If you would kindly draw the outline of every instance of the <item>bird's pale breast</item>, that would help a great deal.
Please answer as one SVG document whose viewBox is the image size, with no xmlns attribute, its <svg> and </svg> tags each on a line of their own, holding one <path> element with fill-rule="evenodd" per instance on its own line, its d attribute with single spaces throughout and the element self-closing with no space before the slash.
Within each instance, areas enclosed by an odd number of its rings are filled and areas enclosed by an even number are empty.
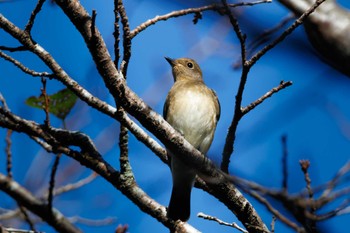
<svg viewBox="0 0 350 233">
<path fill-rule="evenodd" d="M 215 104 L 213 100 L 211 90 L 203 84 L 201 85 L 189 86 L 187 85 L 177 89 L 177 91 L 173 93 L 172 103 L 168 110 L 168 116 L 167 121 L 177 130 L 195 147 L 205 154 L 209 148 L 212 141 L 214 131 L 211 129 L 215 128 L 216 122 L 216 113 Z"/>
</svg>

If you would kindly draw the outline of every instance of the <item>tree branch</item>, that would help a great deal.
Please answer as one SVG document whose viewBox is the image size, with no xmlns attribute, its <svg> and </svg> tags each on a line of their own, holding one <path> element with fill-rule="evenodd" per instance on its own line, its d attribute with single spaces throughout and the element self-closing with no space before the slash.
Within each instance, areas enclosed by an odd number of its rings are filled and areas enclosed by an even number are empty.
<svg viewBox="0 0 350 233">
<path fill-rule="evenodd" d="M 288 28 L 276 39 L 259 51 L 248 60 L 246 60 L 246 56 L 245 35 L 241 31 L 237 20 L 229 9 L 227 5 L 226 0 L 221 0 L 226 7 L 226 13 L 228 16 L 235 32 L 239 40 L 241 45 L 242 67 L 242 72 L 239 85 L 236 96 L 234 115 L 227 133 L 224 149 L 222 154 L 222 158 L 221 168 L 224 172 L 228 173 L 228 169 L 230 161 L 230 158 L 234 150 L 234 143 L 236 136 L 237 127 L 239 122 L 243 116 L 242 105 L 241 107 L 243 93 L 248 76 L 248 74 L 253 65 L 264 55 L 282 41 L 289 35 L 299 26 L 303 23 L 306 18 L 322 3 L 326 0 L 318 0 L 304 13 Z"/>
<path fill-rule="evenodd" d="M 58 231 L 61 232 L 73 233 L 77 233 L 82 232 L 73 225 L 56 209 L 52 209 L 52 214 L 49 213 L 49 209 L 47 205 L 37 199 L 28 191 L 22 187 L 16 182 L 12 180 L 4 175 L 0 173 L 0 189 L 16 200 L 19 203 L 29 210 L 37 215 L 49 224 Z"/>
<path fill-rule="evenodd" d="M 137 186 L 135 182 L 128 182 L 131 180 L 125 180 L 126 176 L 123 176 L 107 162 L 102 157 L 89 137 L 79 132 L 53 128 L 53 127 L 48 128 L 37 124 L 37 123 L 20 118 L 2 107 L 0 107 L 0 127 L 8 128 L 18 132 L 22 132 L 32 137 L 41 137 L 46 143 L 50 144 L 50 148 L 45 144 L 45 149 L 47 148 L 52 149 L 48 152 L 59 153 L 63 153 L 76 160 L 100 175 L 126 196 L 133 202 L 143 211 L 154 217 L 170 229 L 181 229 L 186 232 L 193 232 L 193 227 L 186 223 L 182 224 L 177 223 L 168 219 L 166 215 L 165 207 L 161 205 L 147 195 L 141 188 Z M 70 149 L 69 146 L 78 146 L 81 150 L 80 152 Z"/>
<path fill-rule="evenodd" d="M 217 4 L 211 4 L 211 5 L 199 7 L 197 8 L 190 8 L 181 10 L 173 11 L 167 14 L 159 16 L 153 17 L 155 18 L 150 19 L 136 27 L 135 29 L 131 31 L 130 35 L 131 39 L 144 30 L 160 21 L 164 21 L 169 19 L 178 17 L 190 14 L 198 14 L 206 11 L 210 11 L 210 10 L 218 12 L 220 15 L 224 10 L 224 9 L 221 5 Z M 228 7 L 232 8 L 242 6 L 251 6 L 263 3 L 270 3 L 273 1 L 271 0 L 259 0 L 261 1 L 249 2 L 243 2 L 232 4 L 228 4 Z"/>
</svg>

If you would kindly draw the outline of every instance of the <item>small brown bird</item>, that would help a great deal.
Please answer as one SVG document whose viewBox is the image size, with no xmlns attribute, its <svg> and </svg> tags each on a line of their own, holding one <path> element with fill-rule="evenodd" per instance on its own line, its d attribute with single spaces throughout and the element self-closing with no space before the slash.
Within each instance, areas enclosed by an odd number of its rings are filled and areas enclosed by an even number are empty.
<svg viewBox="0 0 350 233">
<path fill-rule="evenodd" d="M 212 142 L 217 123 L 220 116 L 220 105 L 217 97 L 214 91 L 208 88 L 203 81 L 202 76 L 202 72 L 198 64 L 193 60 L 188 58 L 172 59 L 166 57 L 165 59 L 170 63 L 175 83 L 169 92 L 167 96 L 163 111 L 163 116 L 172 127 L 182 134 L 187 141 L 204 154 L 206 154 Z M 184 162 L 169 150 L 166 150 L 171 160 L 171 167 L 173 183 L 172 193 L 167 212 L 168 217 L 174 220 L 188 221 L 190 215 L 190 203 L 191 191 L 195 180 L 196 172 L 192 167 Z"/>
</svg>

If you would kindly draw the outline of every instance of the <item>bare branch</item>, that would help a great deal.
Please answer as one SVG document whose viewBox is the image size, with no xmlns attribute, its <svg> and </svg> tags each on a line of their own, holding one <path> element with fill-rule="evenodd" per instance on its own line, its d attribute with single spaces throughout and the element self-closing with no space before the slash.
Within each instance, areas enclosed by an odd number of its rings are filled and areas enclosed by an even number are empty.
<svg viewBox="0 0 350 233">
<path fill-rule="evenodd" d="M 281 213 L 275 208 L 271 205 L 268 200 L 257 193 L 258 192 L 246 190 L 248 193 L 258 201 L 264 205 L 275 217 L 288 226 L 293 229 L 297 232 L 301 232 L 305 233 L 306 232 L 305 229 L 304 229 L 300 227 Z"/>
<path fill-rule="evenodd" d="M 249 61 L 249 66 L 253 66 L 260 58 L 282 41 L 288 36 L 298 27 L 304 22 L 307 17 L 315 11 L 318 6 L 322 4 L 325 0 L 316 0 L 314 4 L 306 11 L 288 28 L 277 38 L 272 42 L 266 46 L 261 50 L 254 55 Z"/>
<path fill-rule="evenodd" d="M 154 17 L 154 18 L 150 19 L 136 27 L 135 29 L 131 31 L 130 35 L 131 39 L 141 32 L 146 29 L 150 26 L 155 24 L 160 21 L 164 21 L 169 19 L 172 18 L 178 17 L 190 14 L 199 14 L 202 12 L 211 10 L 216 11 L 221 14 L 224 10 L 225 9 L 221 6 L 217 4 L 213 4 L 211 5 L 195 8 L 191 8 L 180 10 L 174 11 L 164 15 Z M 263 3 L 269 3 L 273 1 L 271 0 L 260 0 L 262 1 L 248 2 L 242 2 L 234 4 L 228 4 L 229 7 L 232 8 L 240 6 L 251 6 Z"/>
<path fill-rule="evenodd" d="M 242 72 L 238 89 L 236 96 L 234 115 L 227 133 L 225 144 L 222 155 L 222 159 L 221 168 L 224 172 L 228 173 L 228 169 L 230 161 L 230 158 L 234 150 L 234 143 L 236 136 L 236 132 L 238 124 L 243 115 L 241 104 L 242 102 L 242 98 L 249 71 L 254 64 L 264 55 L 282 41 L 289 35 L 299 26 L 304 22 L 305 18 L 311 14 L 325 0 L 316 0 L 315 4 L 313 4 L 311 8 L 303 14 L 287 29 L 276 39 L 262 49 L 253 56 L 250 60 L 246 60 L 246 56 L 245 35 L 241 31 L 237 20 L 229 9 L 226 0 L 221 0 L 226 7 L 226 13 L 228 16 L 236 34 L 240 42 L 241 47 L 242 65 Z"/>
<path fill-rule="evenodd" d="M 51 170 L 49 185 L 48 194 L 48 207 L 50 211 L 53 209 L 53 200 L 54 194 L 55 182 L 55 178 L 57 171 L 61 156 L 61 154 L 57 154 L 55 157 L 54 163 Z"/>
<path fill-rule="evenodd" d="M 328 183 L 326 188 L 322 194 L 321 197 L 324 198 L 328 196 L 336 186 L 337 185 L 338 185 L 342 177 L 343 178 L 350 170 L 350 161 L 348 161 L 337 173 L 331 181 L 329 182 Z"/>
<path fill-rule="evenodd" d="M 262 103 L 265 100 L 270 97 L 274 94 L 287 87 L 292 85 L 292 82 L 290 81 L 286 81 L 288 82 L 281 81 L 280 85 L 272 89 L 257 100 L 250 104 L 246 107 L 242 108 L 242 114 L 244 115 L 246 114 Z"/>
<path fill-rule="evenodd" d="M 97 175 L 94 171 L 92 174 L 85 178 L 78 181 L 78 182 L 70 184 L 65 185 L 61 187 L 57 188 L 53 190 L 53 195 L 56 196 L 61 194 L 64 193 L 74 190 L 78 189 L 92 182 L 97 176 Z"/>
<path fill-rule="evenodd" d="M 7 228 L 0 225 L 0 232 L 3 233 L 42 233 L 37 231 L 31 230 L 25 230 L 13 228 Z"/>
<path fill-rule="evenodd" d="M 36 229 L 33 222 L 26 209 L 23 205 L 16 200 L 17 202 L 20 213 L 22 214 L 25 221 L 26 222 L 27 222 L 29 226 L 32 231 L 36 232 Z"/>
<path fill-rule="evenodd" d="M 19 216 L 20 214 L 20 210 L 18 208 L 13 210 L 6 209 L 2 208 L 0 208 L 0 220 L 6 220 L 14 218 Z"/>
<path fill-rule="evenodd" d="M 26 47 L 25 46 L 11 47 L 4 46 L 0 46 L 0 50 L 2 50 L 12 52 L 23 51 L 27 51 Z"/>
<path fill-rule="evenodd" d="M 235 222 L 229 223 L 225 222 L 221 220 L 216 217 L 210 216 L 200 212 L 200 213 L 197 214 L 197 218 L 198 217 L 208 220 L 214 221 L 220 224 L 221 225 L 228 226 L 236 229 L 240 231 L 240 232 L 247 233 L 249 232 L 239 226 Z"/>
<path fill-rule="evenodd" d="M 241 30 L 237 18 L 233 14 L 230 9 L 228 5 L 226 0 L 222 0 L 222 3 L 225 7 L 225 12 L 229 19 L 235 33 L 240 42 L 241 50 L 242 72 L 238 89 L 235 99 L 235 104 L 234 115 L 227 134 L 223 151 L 222 155 L 221 170 L 227 173 L 230 171 L 228 171 L 230 160 L 231 154 L 233 153 L 234 147 L 234 143 L 236 136 L 236 132 L 238 123 L 243 116 L 242 108 L 241 108 L 243 93 L 248 76 L 249 71 L 250 67 L 246 61 L 246 44 L 245 46 L 246 37 Z"/>
<path fill-rule="evenodd" d="M 121 174 L 124 177 L 123 181 L 126 182 L 135 182 L 135 178 L 133 174 L 132 168 L 131 168 L 128 156 L 128 151 L 129 153 L 128 146 L 128 132 L 127 128 L 122 125 L 120 127 L 119 141 L 120 155 L 119 157 Z"/>
<path fill-rule="evenodd" d="M 271 233 L 274 233 L 275 231 L 275 227 L 276 219 L 278 219 L 274 216 L 272 217 L 271 226 Z"/>
<path fill-rule="evenodd" d="M 9 129 L 7 131 L 6 140 L 5 138 L 6 146 L 5 150 L 6 156 L 6 164 L 7 176 L 11 179 L 13 178 L 12 169 L 12 156 L 11 147 L 12 143 L 11 139 L 12 131 L 13 130 Z"/>
<path fill-rule="evenodd" d="M 44 5 L 45 0 L 38 0 L 38 2 L 36 6 L 32 12 L 29 20 L 28 21 L 27 25 L 26 25 L 24 30 L 30 34 L 31 32 L 31 30 L 34 24 L 35 19 L 37 15 L 40 11 L 42 7 L 43 3 Z"/>
<path fill-rule="evenodd" d="M 113 35 L 115 40 L 114 47 L 114 53 L 115 57 L 114 61 L 115 67 L 118 67 L 120 56 L 120 50 L 119 46 L 120 40 L 120 30 L 119 23 L 120 17 L 118 11 L 118 4 L 119 0 L 114 0 L 114 15 L 115 19 L 114 24 L 114 30 Z"/>
<path fill-rule="evenodd" d="M 118 220 L 114 217 L 110 217 L 103 219 L 98 220 L 94 219 L 90 219 L 84 218 L 77 216 L 73 216 L 75 217 L 70 217 L 68 218 L 70 222 L 74 223 L 78 223 L 90 226 L 98 227 L 99 226 L 104 226 L 113 224 Z"/>
<path fill-rule="evenodd" d="M 124 64 L 122 68 L 121 66 L 121 71 L 124 77 L 126 77 L 127 70 L 129 62 L 131 55 L 131 40 L 132 38 L 130 30 L 129 22 L 124 5 L 122 0 L 118 0 L 117 9 L 121 18 L 121 22 L 123 26 L 123 58 Z"/>
<path fill-rule="evenodd" d="M 176 223 L 168 219 L 166 215 L 166 211 L 165 207 L 161 205 L 147 195 L 142 189 L 137 186 L 135 182 L 125 182 L 125 176 L 121 176 L 121 174 L 112 167 L 109 163 L 104 160 L 97 150 L 91 139 L 87 136 L 79 132 L 59 129 L 51 127 L 48 129 L 31 121 L 25 120 L 7 111 L 0 107 L 0 126 L 13 129 L 18 132 L 24 132 L 28 135 L 34 137 L 39 137 L 43 139 L 52 146 L 48 147 L 44 144 L 46 148 L 52 149 L 52 153 L 63 153 L 78 161 L 83 165 L 91 169 L 100 175 L 125 195 L 143 211 L 154 217 L 171 229 L 178 228 L 183 229 L 194 229 L 189 225 Z M 75 151 L 69 148 L 70 145 L 81 147 L 81 152 Z M 46 215 L 49 215 L 47 206 L 45 204 Z"/>
<path fill-rule="evenodd" d="M 26 208 L 40 217 L 58 231 L 63 232 L 67 232 L 77 233 L 81 231 L 73 225 L 57 210 L 53 208 L 52 214 L 48 214 L 48 206 L 37 199 L 28 191 L 22 187 L 16 182 L 12 180 L 0 173 L 0 189 L 9 195 Z"/>
<path fill-rule="evenodd" d="M 23 71 L 23 72 L 33 76 L 36 77 L 36 76 L 43 77 L 52 77 L 53 75 L 49 73 L 45 72 L 38 72 L 31 70 L 27 67 L 22 64 L 22 63 L 11 57 L 1 51 L 0 52 L 0 57 L 1 57 L 8 61 L 12 63 L 17 67 Z"/>
</svg>

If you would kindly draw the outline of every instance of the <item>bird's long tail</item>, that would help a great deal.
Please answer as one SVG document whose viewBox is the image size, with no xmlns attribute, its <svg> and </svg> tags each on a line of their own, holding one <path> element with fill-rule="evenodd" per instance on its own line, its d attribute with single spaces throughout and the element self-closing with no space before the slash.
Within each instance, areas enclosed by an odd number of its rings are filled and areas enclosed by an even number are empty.
<svg viewBox="0 0 350 233">
<path fill-rule="evenodd" d="M 193 169 L 191 169 L 185 164 L 174 156 L 172 156 L 171 161 L 173 184 L 172 194 L 168 208 L 167 216 L 172 219 L 175 220 L 187 221 L 190 216 L 190 208 L 191 192 L 196 175 Z"/>
</svg>

